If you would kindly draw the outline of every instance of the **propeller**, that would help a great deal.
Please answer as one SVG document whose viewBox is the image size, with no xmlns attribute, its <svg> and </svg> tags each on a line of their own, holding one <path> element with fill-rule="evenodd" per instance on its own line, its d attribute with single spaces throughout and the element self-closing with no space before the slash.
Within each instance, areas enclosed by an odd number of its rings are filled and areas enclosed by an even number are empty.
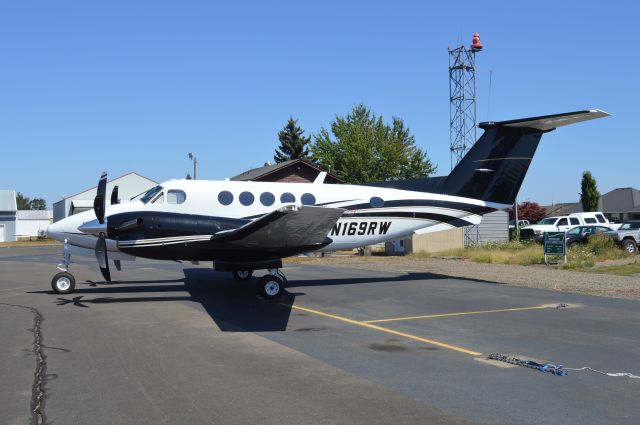
<svg viewBox="0 0 640 425">
<path fill-rule="evenodd" d="M 97 242 L 95 246 L 95 253 L 102 275 L 106 281 L 111 281 L 108 260 L 105 232 L 100 231 Z M 102 173 L 97 189 L 97 193 L 94 199 L 94 211 L 100 224 L 105 224 L 105 210 L 107 175 L 106 171 Z M 113 189 L 116 194 L 116 200 L 117 198 L 117 190 Z"/>
<path fill-rule="evenodd" d="M 94 199 L 94 211 L 98 220 L 100 224 L 104 224 L 105 208 L 105 201 L 107 178 L 107 173 L 106 171 L 102 173 L 97 189 L 97 193 Z"/>
<path fill-rule="evenodd" d="M 113 189 L 111 195 L 110 205 L 118 204 L 119 203 L 118 196 L 118 187 L 116 184 Z"/>
</svg>

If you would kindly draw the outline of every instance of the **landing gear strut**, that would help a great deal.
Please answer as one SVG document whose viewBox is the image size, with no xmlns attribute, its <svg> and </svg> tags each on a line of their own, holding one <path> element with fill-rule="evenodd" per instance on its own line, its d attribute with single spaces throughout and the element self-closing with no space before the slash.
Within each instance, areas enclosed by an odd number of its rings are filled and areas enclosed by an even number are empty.
<svg viewBox="0 0 640 425">
<path fill-rule="evenodd" d="M 71 262 L 71 256 L 67 238 L 64 242 L 62 262 L 56 268 L 62 272 L 56 274 L 51 281 L 51 285 L 54 292 L 61 294 L 69 294 L 73 292 L 75 288 L 75 279 L 73 275 L 67 271 Z"/>
</svg>

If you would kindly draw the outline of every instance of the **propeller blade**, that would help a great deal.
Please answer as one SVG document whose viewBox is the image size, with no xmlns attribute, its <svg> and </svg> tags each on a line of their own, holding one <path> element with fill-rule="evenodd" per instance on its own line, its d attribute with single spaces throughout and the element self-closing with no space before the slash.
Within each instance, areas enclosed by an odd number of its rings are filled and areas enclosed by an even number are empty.
<svg viewBox="0 0 640 425">
<path fill-rule="evenodd" d="M 100 224 L 104 224 L 105 208 L 106 187 L 107 181 L 107 173 L 106 171 L 102 173 L 97 189 L 97 193 L 94 199 L 94 211 L 98 220 Z"/>
<path fill-rule="evenodd" d="M 98 240 L 95 247 L 95 253 L 101 272 L 103 276 L 106 281 L 111 281 L 108 260 L 106 242 L 106 238 L 103 232 L 99 234 Z"/>
<path fill-rule="evenodd" d="M 113 189 L 111 195 L 110 205 L 118 204 L 119 203 L 118 196 L 118 187 L 116 184 Z"/>
</svg>

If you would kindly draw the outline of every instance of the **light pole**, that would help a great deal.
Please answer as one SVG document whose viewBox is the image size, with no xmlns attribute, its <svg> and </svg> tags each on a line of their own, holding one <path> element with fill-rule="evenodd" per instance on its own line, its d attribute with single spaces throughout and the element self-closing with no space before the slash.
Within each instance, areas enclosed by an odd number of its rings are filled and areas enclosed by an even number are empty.
<svg viewBox="0 0 640 425">
<path fill-rule="evenodd" d="M 197 159 L 192 153 L 188 153 L 188 158 L 192 160 L 193 160 L 193 177 L 194 181 L 196 179 L 197 163 Z"/>
</svg>

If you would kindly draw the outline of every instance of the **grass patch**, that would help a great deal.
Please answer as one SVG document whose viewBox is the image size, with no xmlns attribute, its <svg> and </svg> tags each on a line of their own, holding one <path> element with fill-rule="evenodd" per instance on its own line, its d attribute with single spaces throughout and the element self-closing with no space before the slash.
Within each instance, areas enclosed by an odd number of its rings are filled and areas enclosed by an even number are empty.
<svg viewBox="0 0 640 425">
<path fill-rule="evenodd" d="M 16 241 L 8 242 L 0 242 L 0 247 L 10 247 L 31 246 L 44 246 L 57 245 L 61 244 L 60 242 L 49 238 L 39 239 L 35 239 L 31 240 L 25 239 Z"/>
<path fill-rule="evenodd" d="M 539 264 L 544 262 L 543 250 L 541 245 L 533 243 L 525 243 L 518 241 L 500 242 L 491 242 L 484 245 L 465 248 L 461 248 L 445 251 L 438 254 L 440 256 L 444 256 L 468 258 L 469 260 L 480 263 L 505 264 L 517 264 L 524 265 Z"/>
<path fill-rule="evenodd" d="M 603 273 L 616 275 L 623 276 L 629 276 L 640 275 L 640 260 L 636 260 L 632 263 L 612 266 L 600 267 L 584 270 L 595 273 Z"/>
<path fill-rule="evenodd" d="M 511 241 L 502 243 L 496 242 L 491 242 L 484 245 L 450 250 L 439 253 L 438 256 L 445 257 L 462 257 L 478 263 L 507 264 L 531 265 L 544 263 L 543 245 L 536 243 L 530 242 Z M 572 270 L 590 268 L 600 262 L 628 258 L 629 254 L 617 246 L 610 238 L 600 235 L 594 235 L 589 239 L 589 243 L 585 245 L 580 245 L 575 249 L 569 250 L 567 256 L 568 264 L 561 266 L 565 269 Z"/>
</svg>

